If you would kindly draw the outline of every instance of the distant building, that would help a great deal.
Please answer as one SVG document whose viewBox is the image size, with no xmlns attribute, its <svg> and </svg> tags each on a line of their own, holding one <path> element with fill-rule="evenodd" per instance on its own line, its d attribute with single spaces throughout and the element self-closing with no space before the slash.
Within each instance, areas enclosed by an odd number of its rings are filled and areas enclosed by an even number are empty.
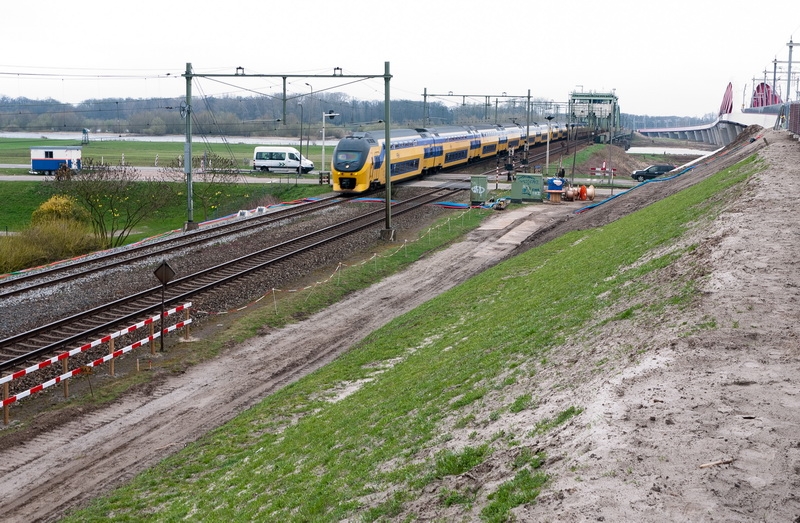
<svg viewBox="0 0 800 523">
<path fill-rule="evenodd" d="M 66 165 L 69 169 L 76 170 L 81 170 L 81 161 L 82 147 L 78 146 L 33 146 L 30 148 L 31 158 L 31 171 L 41 174 L 53 174 L 62 165 Z"/>
<path fill-rule="evenodd" d="M 570 93 L 568 112 L 569 122 L 580 126 L 592 128 L 602 132 L 614 133 L 620 130 L 620 111 L 618 98 L 613 90 L 607 93 L 593 92 L 574 92 Z"/>
</svg>

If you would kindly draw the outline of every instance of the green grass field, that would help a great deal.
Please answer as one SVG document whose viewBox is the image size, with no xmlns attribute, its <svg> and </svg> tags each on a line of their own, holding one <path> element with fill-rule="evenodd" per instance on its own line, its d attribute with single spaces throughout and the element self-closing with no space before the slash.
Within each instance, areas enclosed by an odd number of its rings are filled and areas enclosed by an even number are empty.
<svg viewBox="0 0 800 523">
<path fill-rule="evenodd" d="M 0 193 L 4 196 L 0 201 L 0 274 L 13 272 L 50 263 L 82 254 L 100 248 L 103 244 L 91 235 L 90 229 L 72 231 L 52 230 L 30 227 L 32 213 L 55 192 L 51 176 L 40 182 L 0 182 Z M 194 221 L 199 223 L 233 214 L 242 209 L 249 209 L 316 196 L 331 191 L 328 185 L 280 183 L 262 184 L 258 183 L 211 186 L 201 182 L 194 184 Z M 150 213 L 132 228 L 130 234 L 123 239 L 123 243 L 129 244 L 170 231 L 181 229 L 188 218 L 185 187 L 181 185 L 172 190 L 167 204 Z M 205 191 L 209 194 L 207 198 L 198 197 Z"/>
<path fill-rule="evenodd" d="M 2 197 L 0 201 L 0 231 L 5 232 L 11 231 L 16 232 L 29 225 L 33 211 L 49 198 L 50 194 L 42 184 L 37 182 L 0 182 L 0 193 Z"/>
<path fill-rule="evenodd" d="M 689 230 L 706 225 L 761 166 L 752 158 L 675 195 L 598 229 L 574 232 L 508 260 L 393 321 L 328 366 L 287 387 L 109 495 L 62 521 L 178 521 L 200 517 L 208 521 L 390 521 L 404 513 L 406 503 L 439 486 L 445 477 L 464 473 L 493 459 L 514 473 L 487 492 L 480 518 L 488 522 L 507 522 L 512 507 L 533 502 L 549 477 L 544 455 L 521 452 L 512 460 L 512 448 L 526 449 L 535 439 L 564 423 L 592 423 L 581 418 L 582 405 L 566 405 L 556 417 L 541 416 L 530 431 L 521 427 L 486 436 L 477 430 L 526 409 L 536 415 L 538 399 L 548 392 L 531 386 L 530 395 L 512 396 L 506 391 L 517 382 L 529 383 L 548 364 L 548 355 L 567 340 L 584 340 L 593 327 L 609 322 L 654 317 L 669 309 L 686 307 L 693 299 L 695 282 L 688 276 L 661 289 L 657 275 L 695 247 L 670 248 Z M 476 492 L 442 489 L 441 509 L 462 503 L 466 519 Z M 365 383 L 358 391 L 337 402 L 327 401 L 340 384 Z M 437 450 L 456 433 L 471 443 L 457 452 Z M 250 315 L 250 329 L 270 323 L 269 315 L 262 311 Z M 503 406 L 488 412 L 481 407 L 488 400 Z M 407 512 L 402 520 L 415 520 Z"/>
<path fill-rule="evenodd" d="M 273 184 L 238 184 L 225 187 L 226 191 L 221 205 L 206 215 L 195 205 L 195 221 L 202 221 L 219 218 L 243 209 L 251 209 L 261 205 L 289 201 L 330 192 L 329 186 L 285 183 Z M 0 232 L 21 230 L 29 225 L 32 212 L 53 194 L 49 181 L 45 179 L 41 182 L 0 182 L 0 194 L 4 195 L 0 201 Z M 144 220 L 130 240 L 135 241 L 147 236 L 181 227 L 187 218 L 186 201 L 181 197 L 177 197 L 158 213 Z M 202 190 L 203 183 L 196 183 L 197 191 Z"/>
</svg>

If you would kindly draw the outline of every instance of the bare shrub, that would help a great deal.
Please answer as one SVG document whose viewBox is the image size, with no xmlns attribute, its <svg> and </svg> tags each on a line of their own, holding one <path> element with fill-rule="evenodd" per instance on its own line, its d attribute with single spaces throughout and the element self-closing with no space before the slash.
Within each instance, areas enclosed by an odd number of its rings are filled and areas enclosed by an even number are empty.
<svg viewBox="0 0 800 523">
<path fill-rule="evenodd" d="M 86 159 L 83 170 L 69 179 L 55 182 L 56 189 L 74 198 L 88 211 L 94 234 L 104 248 L 122 246 L 131 232 L 146 216 L 158 212 L 173 196 L 172 191 L 164 181 L 147 179 L 141 176 L 138 170 L 132 167 L 123 165 L 115 166 L 96 164 L 90 159 Z"/>
<path fill-rule="evenodd" d="M 17 235 L 2 238 L 0 242 L 0 272 L 8 273 L 82 255 L 97 250 L 99 245 L 87 224 L 72 220 L 50 220 L 32 226 Z"/>
<path fill-rule="evenodd" d="M 10 273 L 41 264 L 45 258 L 41 249 L 35 244 L 31 244 L 25 239 L 18 235 L 8 236 L 0 237 L 0 273 L 6 274 Z"/>
</svg>

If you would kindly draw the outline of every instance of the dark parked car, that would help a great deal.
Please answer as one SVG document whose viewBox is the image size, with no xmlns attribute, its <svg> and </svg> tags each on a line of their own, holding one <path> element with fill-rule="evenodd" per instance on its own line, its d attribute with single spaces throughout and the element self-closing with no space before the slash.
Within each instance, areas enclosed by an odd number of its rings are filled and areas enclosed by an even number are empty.
<svg viewBox="0 0 800 523">
<path fill-rule="evenodd" d="M 671 165 L 652 165 L 642 170 L 633 171 L 632 178 L 640 182 L 650 179 L 654 178 L 663 174 L 671 171 L 675 169 L 675 166 Z"/>
</svg>

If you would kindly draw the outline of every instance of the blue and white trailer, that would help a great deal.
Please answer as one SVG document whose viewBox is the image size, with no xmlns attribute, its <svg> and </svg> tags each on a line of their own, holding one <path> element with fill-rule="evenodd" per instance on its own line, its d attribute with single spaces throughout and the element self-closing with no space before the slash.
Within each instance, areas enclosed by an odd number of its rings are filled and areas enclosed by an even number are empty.
<svg viewBox="0 0 800 523">
<path fill-rule="evenodd" d="M 66 165 L 69 169 L 77 171 L 81 169 L 81 160 L 82 146 L 33 146 L 30 148 L 31 158 L 31 172 L 39 174 L 51 175 L 58 170 L 61 165 Z"/>
</svg>

